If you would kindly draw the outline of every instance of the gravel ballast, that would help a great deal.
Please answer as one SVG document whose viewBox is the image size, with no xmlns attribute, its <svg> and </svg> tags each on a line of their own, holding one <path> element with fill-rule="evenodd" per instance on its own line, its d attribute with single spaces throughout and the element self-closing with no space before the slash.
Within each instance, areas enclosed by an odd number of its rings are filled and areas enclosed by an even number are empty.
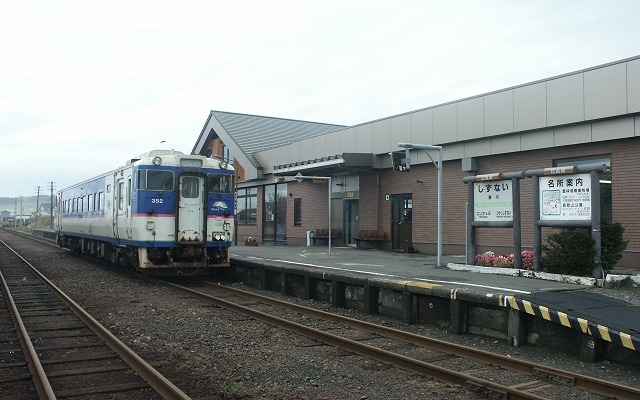
<svg viewBox="0 0 640 400">
<path fill-rule="evenodd" d="M 193 397 L 271 399 L 463 399 L 478 397 L 464 388 L 438 382 L 353 355 L 347 355 L 329 346 L 309 346 L 308 339 L 216 307 L 169 288 L 136 278 L 116 267 L 108 266 L 101 262 L 81 258 L 62 250 L 16 237 L 0 231 L 0 237 L 18 250 L 29 254 L 28 259 L 39 267 L 59 287 L 73 298 L 131 348 L 149 360 L 170 361 L 160 370 L 172 379 L 179 379 L 178 386 Z M 634 386 L 640 387 L 640 367 L 633 365 L 614 364 L 609 362 L 591 363 L 581 362 L 573 356 L 534 346 L 510 347 L 506 342 L 472 335 L 451 336 L 446 330 L 431 326 L 405 325 L 399 322 L 340 309 L 340 313 L 438 338 L 495 352 Z M 637 288 L 624 289 L 595 289 L 603 293 L 625 299 L 639 306 Z M 328 305 L 300 299 L 286 298 L 316 308 L 331 309 Z"/>
</svg>

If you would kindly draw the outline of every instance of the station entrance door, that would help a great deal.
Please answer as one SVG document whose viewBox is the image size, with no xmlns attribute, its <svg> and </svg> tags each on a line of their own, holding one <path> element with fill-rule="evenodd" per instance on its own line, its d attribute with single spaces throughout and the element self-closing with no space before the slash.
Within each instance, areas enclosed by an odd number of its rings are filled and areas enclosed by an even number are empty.
<svg viewBox="0 0 640 400">
<path fill-rule="evenodd" d="M 392 249 L 405 249 L 412 245 L 412 194 L 400 194 L 392 196 Z"/>
</svg>

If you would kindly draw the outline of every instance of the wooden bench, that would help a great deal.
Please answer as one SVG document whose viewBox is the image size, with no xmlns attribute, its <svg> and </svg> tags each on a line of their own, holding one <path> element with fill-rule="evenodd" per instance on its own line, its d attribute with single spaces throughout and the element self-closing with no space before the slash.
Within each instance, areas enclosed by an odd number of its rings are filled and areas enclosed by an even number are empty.
<svg viewBox="0 0 640 400">
<path fill-rule="evenodd" d="M 360 230 L 358 236 L 353 238 L 356 242 L 357 247 L 360 247 L 360 242 L 371 242 L 375 244 L 376 248 L 379 248 L 379 244 L 387 241 L 385 232 L 380 230 Z"/>
<path fill-rule="evenodd" d="M 329 235 L 329 230 L 327 229 L 316 229 L 315 232 L 313 240 L 314 240 L 314 245 L 316 244 L 316 240 L 319 239 L 327 240 L 328 243 Z M 331 229 L 331 236 L 332 242 L 336 239 L 338 238 L 338 233 L 336 229 Z"/>
</svg>

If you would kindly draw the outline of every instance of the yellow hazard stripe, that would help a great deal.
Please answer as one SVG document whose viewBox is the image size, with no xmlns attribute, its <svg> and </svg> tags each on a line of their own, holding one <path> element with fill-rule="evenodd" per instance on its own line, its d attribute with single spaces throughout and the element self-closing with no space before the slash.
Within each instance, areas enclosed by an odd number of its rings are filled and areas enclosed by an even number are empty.
<svg viewBox="0 0 640 400">
<path fill-rule="evenodd" d="M 539 307 L 542 317 L 546 320 L 551 321 L 551 318 L 550 313 L 548 308 L 543 306 L 541 306 Z"/>
<path fill-rule="evenodd" d="M 571 325 L 567 314 L 562 312 L 558 312 L 558 316 L 560 321 L 562 325 L 567 327 L 571 327 Z"/>
<path fill-rule="evenodd" d="M 523 300 L 523 305 L 525 310 L 528 314 L 535 315 L 532 305 L 529 301 Z"/>
<path fill-rule="evenodd" d="M 510 307 L 516 310 L 520 310 L 519 306 L 518 305 L 515 297 L 511 296 L 507 296 L 507 299 L 509 303 Z"/>
<path fill-rule="evenodd" d="M 583 333 L 587 333 L 587 334 L 591 335 L 591 332 L 589 326 L 589 322 L 586 320 L 581 318 L 577 318 L 578 322 Z"/>
<path fill-rule="evenodd" d="M 632 340 L 630 335 L 626 333 L 622 333 L 621 331 L 620 336 L 623 346 L 633 350 L 635 350 L 635 347 Z"/>
<path fill-rule="evenodd" d="M 602 339 L 608 341 L 608 342 L 612 342 L 609 332 L 608 328 L 604 326 L 600 325 L 598 325 L 598 330 Z"/>
</svg>

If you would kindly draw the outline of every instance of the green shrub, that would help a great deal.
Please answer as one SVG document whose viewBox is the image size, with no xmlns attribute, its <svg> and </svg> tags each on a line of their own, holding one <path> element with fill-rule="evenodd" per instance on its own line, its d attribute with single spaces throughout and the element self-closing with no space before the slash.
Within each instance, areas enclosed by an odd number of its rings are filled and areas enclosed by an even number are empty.
<svg viewBox="0 0 640 400">
<path fill-rule="evenodd" d="M 564 228 L 552 234 L 547 239 L 547 243 L 542 245 L 543 254 L 542 259 L 543 270 L 547 272 L 579 276 L 586 276 L 591 277 L 594 266 L 593 258 L 595 254 L 594 245 L 589 228 Z M 626 249 L 628 242 L 623 239 L 624 227 L 619 223 L 607 223 L 603 222 L 601 228 L 601 258 L 603 270 L 607 273 L 612 270 L 622 256 L 622 252 Z"/>
</svg>

